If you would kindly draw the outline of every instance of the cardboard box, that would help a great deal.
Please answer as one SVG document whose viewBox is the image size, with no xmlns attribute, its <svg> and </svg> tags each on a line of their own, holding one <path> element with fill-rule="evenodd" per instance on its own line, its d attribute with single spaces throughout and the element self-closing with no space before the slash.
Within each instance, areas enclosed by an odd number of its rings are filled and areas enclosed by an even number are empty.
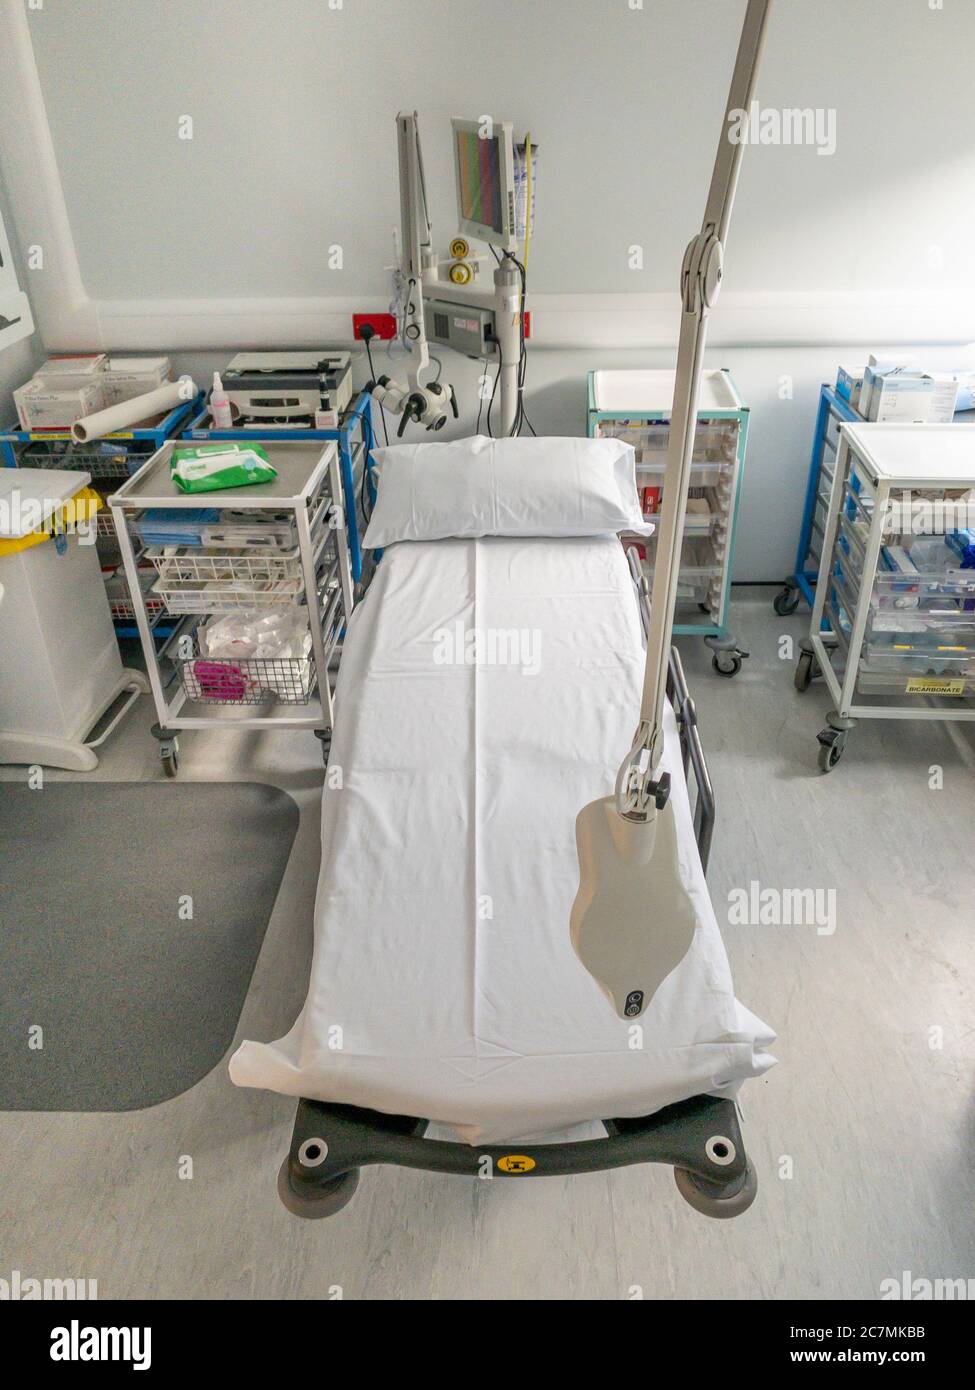
<svg viewBox="0 0 975 1390">
<path fill-rule="evenodd" d="M 114 357 L 108 360 L 107 368 L 102 377 L 104 397 L 106 408 L 132 399 L 157 389 L 173 379 L 171 360 L 166 356 L 132 358 Z"/>
<path fill-rule="evenodd" d="M 74 386 L 63 390 L 35 377 L 13 393 L 21 427 L 24 431 L 69 429 L 74 422 L 101 409 L 104 404 L 100 380 L 78 377 Z"/>
<path fill-rule="evenodd" d="M 45 375 L 59 376 L 65 375 L 89 377 L 106 369 L 109 360 L 105 353 L 78 354 L 56 354 L 48 357 L 34 375 L 40 376 Z"/>
<path fill-rule="evenodd" d="M 865 369 L 857 408 L 864 419 L 870 419 L 872 396 L 875 379 L 881 375 L 885 375 L 894 370 L 901 371 L 906 370 L 915 371 L 919 370 L 919 360 L 916 354 L 899 353 L 894 355 L 880 356 L 876 354 L 870 354 Z"/>
<path fill-rule="evenodd" d="M 836 381 L 836 393 L 849 403 L 852 408 L 858 409 L 860 400 L 866 366 L 854 367 L 839 365 Z"/>
<path fill-rule="evenodd" d="M 873 373 L 868 418 L 871 422 L 934 423 L 950 423 L 953 418 L 958 389 L 958 381 L 950 374 L 932 374 L 895 368 L 885 373 Z"/>
</svg>

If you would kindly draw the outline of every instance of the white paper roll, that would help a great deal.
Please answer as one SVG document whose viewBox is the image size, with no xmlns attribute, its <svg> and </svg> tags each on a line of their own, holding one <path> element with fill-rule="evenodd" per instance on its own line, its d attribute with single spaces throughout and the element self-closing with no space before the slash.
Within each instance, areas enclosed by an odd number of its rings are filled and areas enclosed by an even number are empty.
<svg viewBox="0 0 975 1390">
<path fill-rule="evenodd" d="M 75 442 L 86 443 L 131 428 L 159 415 L 167 413 L 177 406 L 192 400 L 197 393 L 197 386 L 191 377 L 183 376 L 177 382 L 169 383 L 155 390 L 78 420 L 73 424 L 71 432 Z"/>
</svg>

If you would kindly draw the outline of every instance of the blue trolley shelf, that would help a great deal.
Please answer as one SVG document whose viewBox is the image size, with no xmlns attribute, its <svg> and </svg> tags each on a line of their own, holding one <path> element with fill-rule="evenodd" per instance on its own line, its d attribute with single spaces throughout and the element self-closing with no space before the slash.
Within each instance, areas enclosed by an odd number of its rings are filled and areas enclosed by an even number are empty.
<svg viewBox="0 0 975 1390">
<path fill-rule="evenodd" d="M 774 599 L 774 610 L 781 616 L 788 616 L 796 611 L 802 598 L 811 608 L 814 601 L 833 477 L 839 444 L 839 426 L 844 423 L 862 423 L 862 417 L 833 387 L 823 384 L 821 389 L 794 572 Z"/>
</svg>

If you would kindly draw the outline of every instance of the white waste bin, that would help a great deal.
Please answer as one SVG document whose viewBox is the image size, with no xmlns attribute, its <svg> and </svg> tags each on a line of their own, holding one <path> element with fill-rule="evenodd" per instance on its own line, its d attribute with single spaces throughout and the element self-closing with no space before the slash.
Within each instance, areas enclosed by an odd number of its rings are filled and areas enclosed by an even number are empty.
<svg viewBox="0 0 975 1390">
<path fill-rule="evenodd" d="M 0 703 L 0 763 L 38 764 L 85 772 L 97 766 L 95 748 L 103 742 L 138 694 L 148 688 L 145 676 L 122 666 L 94 541 L 84 526 L 35 543 L 34 536 L 52 527 L 67 503 L 88 485 L 89 475 L 80 471 L 0 468 Z M 120 706 L 97 738 L 88 737 L 117 700 Z"/>
</svg>

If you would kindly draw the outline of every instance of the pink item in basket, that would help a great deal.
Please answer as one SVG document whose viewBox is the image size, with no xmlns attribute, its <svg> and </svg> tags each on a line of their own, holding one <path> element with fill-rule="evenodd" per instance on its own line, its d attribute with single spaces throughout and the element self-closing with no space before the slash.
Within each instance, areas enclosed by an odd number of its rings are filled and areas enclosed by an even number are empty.
<svg viewBox="0 0 975 1390">
<path fill-rule="evenodd" d="M 224 662 L 197 660 L 194 664 L 193 670 L 202 698 L 227 701 L 241 700 L 247 694 L 249 680 L 238 666 Z"/>
</svg>

